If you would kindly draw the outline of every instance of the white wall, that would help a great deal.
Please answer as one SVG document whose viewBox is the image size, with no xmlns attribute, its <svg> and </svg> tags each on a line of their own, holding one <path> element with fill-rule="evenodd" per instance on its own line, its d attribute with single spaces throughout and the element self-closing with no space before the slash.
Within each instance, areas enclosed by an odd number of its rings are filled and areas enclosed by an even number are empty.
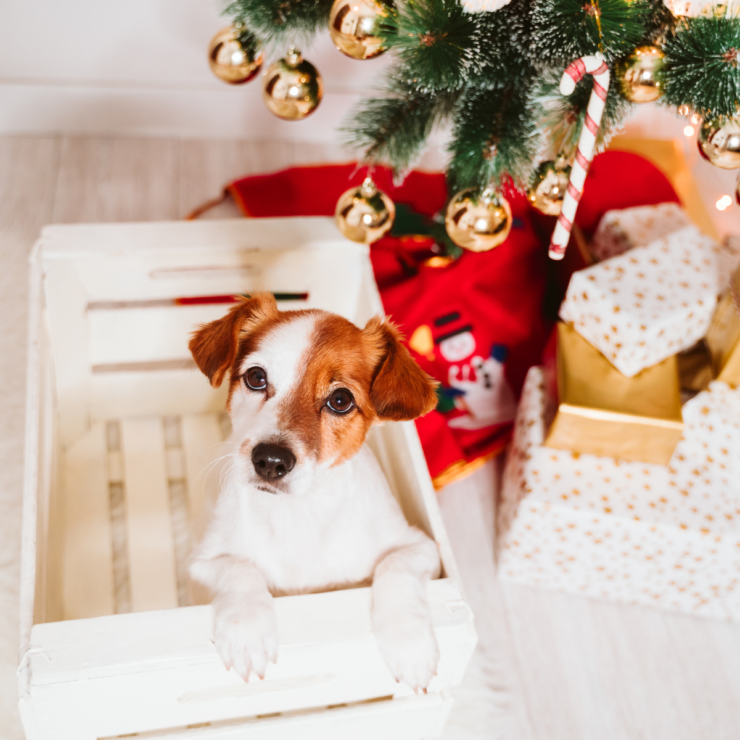
<svg viewBox="0 0 740 740">
<path fill-rule="evenodd" d="M 311 141 L 331 141 L 337 122 L 370 86 L 387 61 L 383 60 L 353 61 L 335 50 L 324 33 L 303 53 L 323 74 L 326 90 L 324 102 L 308 120 L 296 123 L 279 121 L 263 107 L 259 77 L 245 86 L 229 86 L 214 78 L 207 64 L 207 50 L 210 38 L 228 22 L 220 15 L 220 0 L 0 0 L 0 132 L 42 132 L 105 133 L 133 135 L 253 138 L 282 138 Z"/>
</svg>

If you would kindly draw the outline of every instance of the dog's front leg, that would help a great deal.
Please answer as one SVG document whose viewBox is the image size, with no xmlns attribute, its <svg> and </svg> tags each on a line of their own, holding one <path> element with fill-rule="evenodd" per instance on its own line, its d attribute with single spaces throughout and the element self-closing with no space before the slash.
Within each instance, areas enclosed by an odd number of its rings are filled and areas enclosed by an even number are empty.
<svg viewBox="0 0 740 740">
<path fill-rule="evenodd" d="M 425 690 L 436 671 L 439 658 L 439 650 L 433 630 L 430 610 L 427 597 L 427 585 L 429 580 L 439 574 L 440 564 L 437 544 L 419 532 L 412 543 L 392 551 L 379 562 L 375 569 L 372 590 L 372 623 L 381 654 L 396 681 L 405 683 L 415 690 Z"/>
<path fill-rule="evenodd" d="M 216 593 L 213 603 L 215 621 L 214 628 L 214 639 L 215 645 L 227 669 L 232 668 L 247 682 L 251 671 L 255 671 L 260 679 L 264 678 L 268 662 L 276 662 L 278 646 L 277 623 L 273 599 L 262 574 L 251 562 L 229 555 L 222 555 L 214 558 L 194 560 L 190 570 L 192 577 Z"/>
</svg>

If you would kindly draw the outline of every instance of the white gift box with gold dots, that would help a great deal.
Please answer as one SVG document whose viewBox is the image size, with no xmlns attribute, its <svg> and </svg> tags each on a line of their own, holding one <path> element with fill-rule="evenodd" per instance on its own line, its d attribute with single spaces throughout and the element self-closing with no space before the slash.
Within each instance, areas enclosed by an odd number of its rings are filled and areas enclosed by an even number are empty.
<svg viewBox="0 0 740 740">
<path fill-rule="evenodd" d="M 691 220 L 683 209 L 677 203 L 663 203 L 659 204 L 607 211 L 602 217 L 588 247 L 591 254 L 598 262 L 620 255 L 637 246 L 644 246 L 655 240 L 691 225 Z"/>
<path fill-rule="evenodd" d="M 577 272 L 572 275 L 560 313 L 562 319 L 572 324 L 578 333 L 604 354 L 620 372 L 629 377 L 691 346 L 704 336 L 709 326 L 722 283 L 719 245 L 693 227 L 687 227 L 649 244 Z"/>
<path fill-rule="evenodd" d="M 685 432 L 668 467 L 544 448 L 546 399 L 542 368 L 532 368 L 526 379 L 505 472 L 498 521 L 498 570 L 503 579 L 623 602 L 652 605 L 740 622 L 740 392 L 718 381 L 684 405 Z"/>
</svg>

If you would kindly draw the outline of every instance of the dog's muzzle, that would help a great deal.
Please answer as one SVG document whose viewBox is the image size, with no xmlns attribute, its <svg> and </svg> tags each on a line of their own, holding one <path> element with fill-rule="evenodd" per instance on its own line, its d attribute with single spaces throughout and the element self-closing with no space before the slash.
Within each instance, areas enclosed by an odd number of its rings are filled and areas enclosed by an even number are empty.
<svg viewBox="0 0 740 740">
<path fill-rule="evenodd" d="M 295 456 L 289 448 L 280 445 L 271 443 L 260 443 L 253 449 L 252 456 L 252 460 L 255 471 L 261 478 L 267 481 L 274 481 L 287 475 L 294 468 L 296 461 Z"/>
</svg>

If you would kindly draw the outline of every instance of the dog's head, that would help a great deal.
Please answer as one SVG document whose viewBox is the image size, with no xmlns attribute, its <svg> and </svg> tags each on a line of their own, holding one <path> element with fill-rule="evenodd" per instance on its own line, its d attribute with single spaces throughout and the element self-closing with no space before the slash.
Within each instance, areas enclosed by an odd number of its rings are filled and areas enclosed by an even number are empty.
<svg viewBox="0 0 740 740">
<path fill-rule="evenodd" d="M 436 406 L 435 382 L 423 372 L 400 341 L 398 330 L 389 322 L 376 316 L 362 330 L 338 315 L 318 310 L 279 312 L 273 296 L 261 293 L 234 306 L 225 317 L 200 327 L 193 335 L 189 346 L 196 363 L 216 388 L 228 377 L 229 389 L 227 405 L 237 442 L 236 473 L 241 481 L 270 493 L 300 494 L 309 490 L 316 470 L 341 464 L 358 452 L 372 423 L 383 420 L 410 420 L 426 413 Z"/>
</svg>

